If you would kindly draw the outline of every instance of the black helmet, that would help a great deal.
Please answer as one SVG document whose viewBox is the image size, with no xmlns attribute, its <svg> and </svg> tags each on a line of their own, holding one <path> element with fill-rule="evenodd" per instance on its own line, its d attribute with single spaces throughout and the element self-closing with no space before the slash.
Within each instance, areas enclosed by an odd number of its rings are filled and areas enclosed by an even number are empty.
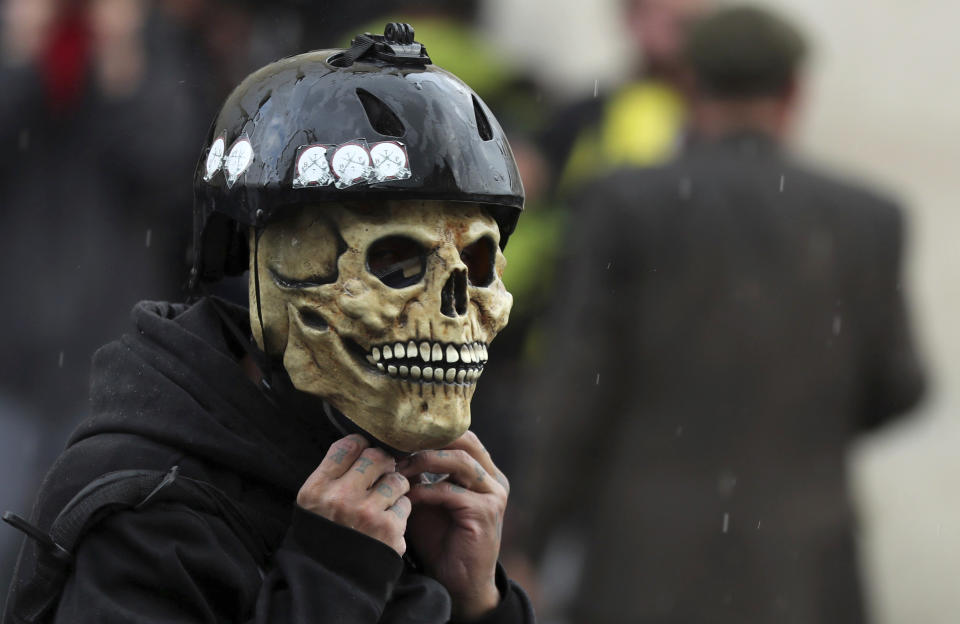
<svg viewBox="0 0 960 624">
<path fill-rule="evenodd" d="M 195 174 L 194 238 L 196 255 L 191 282 L 214 281 L 225 275 L 238 275 L 247 269 L 247 229 L 265 226 L 284 207 L 297 204 L 364 200 L 419 199 L 463 201 L 486 205 L 500 226 L 502 246 L 512 232 L 523 206 L 523 190 L 517 167 L 503 130 L 482 100 L 458 78 L 432 64 L 423 46 L 413 40 L 413 29 L 407 24 L 388 24 L 384 36 L 365 34 L 355 38 L 350 49 L 314 51 L 277 61 L 251 74 L 229 95 L 210 131 Z"/>
</svg>

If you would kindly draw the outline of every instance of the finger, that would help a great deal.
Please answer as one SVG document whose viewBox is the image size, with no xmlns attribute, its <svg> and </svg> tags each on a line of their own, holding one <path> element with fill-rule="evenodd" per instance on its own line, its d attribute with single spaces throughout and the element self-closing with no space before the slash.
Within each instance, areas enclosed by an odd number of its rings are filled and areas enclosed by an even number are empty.
<svg viewBox="0 0 960 624">
<path fill-rule="evenodd" d="M 341 477 L 349 470 L 364 450 L 369 447 L 369 442 L 360 434 L 351 434 L 332 444 L 318 467 L 308 479 L 308 482 L 332 481 Z"/>
<path fill-rule="evenodd" d="M 404 495 L 398 498 L 387 510 L 389 512 L 393 514 L 401 521 L 405 523 L 411 512 L 412 506 L 412 502 L 410 498 Z"/>
<path fill-rule="evenodd" d="M 407 495 L 413 506 L 430 506 L 441 507 L 463 519 L 471 518 L 475 529 L 500 539 L 502 535 L 502 528 L 506 499 L 495 495 L 483 494 L 469 490 L 453 482 L 446 481 L 433 484 L 415 484 Z"/>
<path fill-rule="evenodd" d="M 396 471 L 396 462 L 394 458 L 380 448 L 369 447 L 363 449 L 350 468 L 340 479 L 355 488 L 370 489 L 373 485 L 382 475 Z"/>
<path fill-rule="evenodd" d="M 408 479 L 398 472 L 390 472 L 381 476 L 373 485 L 370 489 L 368 497 L 377 508 L 382 509 L 389 508 L 395 504 L 399 498 L 406 494 L 410 490 L 410 485 Z"/>
<path fill-rule="evenodd" d="M 458 509 L 485 504 L 481 494 L 470 490 L 456 483 L 449 481 L 444 481 L 437 483 L 414 484 L 406 496 L 413 505 L 425 504 L 442 506 L 451 509 Z"/>
<path fill-rule="evenodd" d="M 495 491 L 496 482 L 477 460 L 472 457 L 467 451 L 460 449 L 443 449 L 434 451 L 423 451 L 413 456 L 401 467 L 400 472 L 409 478 L 422 472 L 445 473 L 450 474 L 450 480 L 464 487 L 477 492 L 488 493 Z"/>
<path fill-rule="evenodd" d="M 459 449 L 467 451 L 486 471 L 490 475 L 501 485 L 508 494 L 510 489 L 509 482 L 506 476 L 494 463 L 492 457 L 475 433 L 469 430 L 455 441 L 448 445 L 447 449 Z"/>
</svg>

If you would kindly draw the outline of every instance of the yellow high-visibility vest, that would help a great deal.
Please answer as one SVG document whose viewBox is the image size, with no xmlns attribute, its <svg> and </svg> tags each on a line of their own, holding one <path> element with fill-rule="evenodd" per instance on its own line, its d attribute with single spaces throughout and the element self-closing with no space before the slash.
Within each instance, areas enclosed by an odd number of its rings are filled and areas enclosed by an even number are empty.
<svg viewBox="0 0 960 624">
<path fill-rule="evenodd" d="M 673 88 L 659 81 L 644 80 L 626 86 L 615 93 L 605 107 L 599 124 L 588 127 L 577 137 L 561 176 L 560 189 L 566 190 L 618 168 L 628 166 L 649 166 L 663 163 L 675 155 L 681 143 L 686 114 L 682 98 Z"/>
</svg>

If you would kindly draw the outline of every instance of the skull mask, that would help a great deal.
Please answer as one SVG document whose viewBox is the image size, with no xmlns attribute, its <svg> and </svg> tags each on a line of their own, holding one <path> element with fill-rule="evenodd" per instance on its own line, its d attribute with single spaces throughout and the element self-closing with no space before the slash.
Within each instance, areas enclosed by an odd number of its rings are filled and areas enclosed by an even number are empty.
<svg viewBox="0 0 960 624">
<path fill-rule="evenodd" d="M 375 206 L 332 204 L 299 208 L 286 219 L 269 224 L 261 235 L 257 257 L 251 254 L 251 271 L 259 271 L 262 329 L 257 315 L 255 281 L 250 279 L 251 324 L 257 344 L 273 359 L 280 359 L 296 389 L 321 397 L 378 440 L 404 452 L 441 447 L 463 434 L 470 425 L 470 401 L 488 356 L 487 346 L 507 322 L 512 300 L 501 279 L 506 262 L 499 248 L 500 234 L 495 220 L 479 205 L 451 202 L 405 200 L 379 203 Z"/>
</svg>

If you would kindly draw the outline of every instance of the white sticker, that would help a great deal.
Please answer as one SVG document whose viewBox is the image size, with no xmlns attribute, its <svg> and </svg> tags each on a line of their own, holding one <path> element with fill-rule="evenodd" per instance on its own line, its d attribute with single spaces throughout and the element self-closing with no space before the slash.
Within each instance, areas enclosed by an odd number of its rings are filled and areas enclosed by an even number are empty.
<svg viewBox="0 0 960 624">
<path fill-rule="evenodd" d="M 246 171 L 253 161 L 254 155 L 252 146 L 248 138 L 243 136 L 234 143 L 224 161 L 224 167 L 227 174 L 227 186 L 230 187 L 236 182 L 240 175 Z"/>
<path fill-rule="evenodd" d="M 223 164 L 225 148 L 225 139 L 222 134 L 212 143 L 207 156 L 205 164 L 205 173 L 204 180 L 209 182 L 213 177 L 221 168 Z"/>
<path fill-rule="evenodd" d="M 406 179 L 411 176 L 407 151 L 401 143 L 393 141 L 385 141 L 371 145 L 370 152 L 373 168 L 372 182 Z"/>
<path fill-rule="evenodd" d="M 335 186 L 340 189 L 368 180 L 371 173 L 371 158 L 369 153 L 359 142 L 351 142 L 339 146 L 334 153 L 331 161 L 333 172 L 336 177 Z"/>
<path fill-rule="evenodd" d="M 301 146 L 296 166 L 296 175 L 293 181 L 293 188 L 299 188 L 314 186 L 325 186 L 334 181 L 327 158 L 327 146 L 321 145 Z"/>
<path fill-rule="evenodd" d="M 383 141 L 370 145 L 363 139 L 356 139 L 338 145 L 330 144 L 315 144 L 303 145 L 298 148 L 292 188 L 301 188 L 325 186 L 332 182 L 339 190 L 361 183 L 378 183 L 388 181 L 409 179 L 412 174 L 408 151 L 404 144 L 398 141 Z"/>
</svg>

